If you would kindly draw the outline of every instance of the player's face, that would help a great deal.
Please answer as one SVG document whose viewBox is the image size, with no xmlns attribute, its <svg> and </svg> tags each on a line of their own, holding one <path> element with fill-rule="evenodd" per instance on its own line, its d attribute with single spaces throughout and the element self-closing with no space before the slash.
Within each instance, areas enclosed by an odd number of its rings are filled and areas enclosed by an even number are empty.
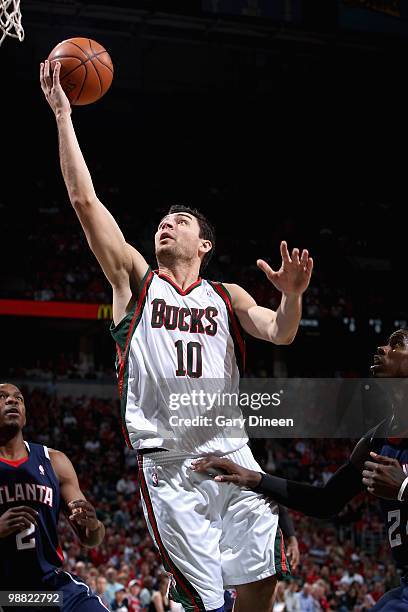
<svg viewBox="0 0 408 612">
<path fill-rule="evenodd" d="M 406 335 L 399 330 L 391 335 L 387 345 L 378 347 L 377 352 L 374 356 L 374 365 L 370 367 L 372 374 L 377 377 L 397 378 L 408 377 L 408 339 Z"/>
<path fill-rule="evenodd" d="M 198 257 L 202 247 L 203 239 L 199 237 L 200 231 L 198 220 L 193 216 L 187 213 L 172 213 L 163 218 L 158 227 L 155 237 L 155 246 L 156 256 L 159 263 L 167 264 L 178 260 L 191 261 Z"/>
<path fill-rule="evenodd" d="M 9 384 L 0 384 L 0 429 L 9 426 L 14 426 L 18 429 L 22 429 L 24 426 L 26 421 L 25 416 L 25 405 L 23 396 L 21 392 L 16 386 Z"/>
</svg>

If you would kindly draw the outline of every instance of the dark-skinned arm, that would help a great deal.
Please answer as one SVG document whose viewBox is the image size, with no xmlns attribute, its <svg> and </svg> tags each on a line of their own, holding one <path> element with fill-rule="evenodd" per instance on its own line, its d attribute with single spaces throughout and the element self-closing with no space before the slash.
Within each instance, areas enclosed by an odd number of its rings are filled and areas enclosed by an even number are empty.
<svg viewBox="0 0 408 612">
<path fill-rule="evenodd" d="M 289 514 L 288 509 L 283 506 L 279 504 L 279 525 L 281 529 L 283 534 L 287 538 L 291 538 L 289 537 L 295 536 L 295 531 L 294 524 L 292 518 Z"/>
<path fill-rule="evenodd" d="M 328 518 L 339 513 L 350 500 L 364 490 L 361 473 L 364 462 L 369 456 L 371 441 L 363 437 L 356 446 L 348 462 L 339 468 L 324 486 L 320 487 L 302 483 L 246 469 L 224 458 L 209 456 L 194 462 L 192 468 L 197 471 L 206 472 L 211 469 L 221 470 L 225 473 L 216 475 L 214 479 L 219 482 L 231 482 L 239 486 L 248 487 L 273 499 L 278 503 L 307 515 L 322 518 Z"/>
<path fill-rule="evenodd" d="M 299 563 L 300 557 L 299 544 L 296 535 L 293 521 L 286 507 L 279 505 L 279 525 L 284 536 L 286 547 L 286 555 L 289 559 L 292 572 L 295 571 Z"/>
<path fill-rule="evenodd" d="M 378 497 L 385 499 L 397 500 L 400 489 L 408 475 L 404 471 L 401 465 L 397 459 L 379 455 L 374 452 L 370 452 L 370 460 L 365 462 L 363 473 L 363 483 L 367 488 L 368 492 Z M 406 484 L 401 501 L 403 503 L 408 503 L 408 487 Z"/>
<path fill-rule="evenodd" d="M 80 488 L 77 475 L 71 462 L 65 454 L 59 451 L 49 449 L 50 453 L 50 459 L 54 470 L 59 480 L 61 496 L 65 506 L 64 511 L 73 529 L 80 540 L 82 545 L 88 547 L 93 547 L 99 545 L 103 540 L 105 533 L 104 525 L 97 519 L 95 509 L 86 499 Z"/>
</svg>

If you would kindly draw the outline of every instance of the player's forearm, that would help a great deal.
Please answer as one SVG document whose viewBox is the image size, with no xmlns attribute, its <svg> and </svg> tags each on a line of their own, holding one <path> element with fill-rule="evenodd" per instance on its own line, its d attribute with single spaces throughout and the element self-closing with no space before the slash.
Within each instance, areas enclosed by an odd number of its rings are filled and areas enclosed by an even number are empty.
<svg viewBox="0 0 408 612">
<path fill-rule="evenodd" d="M 97 529 L 91 531 L 87 528 L 78 528 L 78 535 L 82 545 L 91 548 L 99 545 L 103 541 L 105 534 L 105 528 L 103 524 L 99 520 Z"/>
<path fill-rule="evenodd" d="M 322 488 L 295 482 L 282 478 L 273 476 L 266 474 L 262 474 L 261 481 L 253 490 L 271 498 L 279 504 L 285 505 L 289 508 L 303 513 L 310 516 L 321 517 L 329 517 L 337 512 L 332 506 L 332 500 L 327 496 L 326 491 Z"/>
<path fill-rule="evenodd" d="M 72 122 L 70 114 L 65 112 L 57 114 L 56 118 L 58 130 L 60 163 L 63 176 L 71 202 L 74 207 L 78 205 L 85 204 L 93 200 L 96 196 L 91 177 L 79 145 Z"/>
<path fill-rule="evenodd" d="M 328 518 L 340 512 L 347 503 L 356 495 L 363 490 L 360 472 L 349 462 L 338 470 L 323 487 L 310 485 L 296 482 L 262 473 L 262 480 L 253 490 L 273 498 L 277 503 L 311 516 L 323 518 Z"/>
<path fill-rule="evenodd" d="M 286 507 L 279 505 L 279 525 L 285 537 L 287 538 L 295 536 L 295 530 L 293 521 Z"/>
<path fill-rule="evenodd" d="M 302 310 L 302 295 L 282 295 L 281 303 L 278 309 L 277 309 L 275 318 L 270 327 L 270 340 L 276 344 L 289 344 L 294 340 L 299 326 Z"/>
</svg>

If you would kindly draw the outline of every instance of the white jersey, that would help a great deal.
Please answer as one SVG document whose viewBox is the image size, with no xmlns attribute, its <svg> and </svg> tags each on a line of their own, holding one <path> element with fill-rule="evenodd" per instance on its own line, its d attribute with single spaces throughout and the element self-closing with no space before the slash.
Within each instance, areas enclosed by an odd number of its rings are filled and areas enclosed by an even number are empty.
<svg viewBox="0 0 408 612">
<path fill-rule="evenodd" d="M 239 324 L 234 315 L 229 294 L 222 284 L 199 279 L 184 291 L 165 275 L 154 272 L 149 268 L 141 284 L 138 299 L 131 310 L 112 331 L 117 346 L 117 369 L 124 435 L 129 445 L 136 449 L 162 448 L 195 454 L 214 452 L 224 455 L 240 448 L 248 441 L 243 426 L 236 423 L 242 416 L 236 402 L 226 410 L 220 407 L 226 394 L 230 394 L 232 405 L 239 391 L 239 370 L 244 368 L 244 346 Z M 237 420 L 228 419 L 232 414 Z"/>
</svg>

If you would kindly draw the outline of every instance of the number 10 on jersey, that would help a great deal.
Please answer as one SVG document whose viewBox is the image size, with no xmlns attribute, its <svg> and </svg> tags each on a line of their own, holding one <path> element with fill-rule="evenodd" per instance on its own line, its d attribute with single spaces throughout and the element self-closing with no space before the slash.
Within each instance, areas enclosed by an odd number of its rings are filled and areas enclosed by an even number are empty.
<svg viewBox="0 0 408 612">
<path fill-rule="evenodd" d="M 184 357 L 184 340 L 178 340 L 175 344 L 177 351 L 177 365 L 176 376 L 188 376 L 192 378 L 200 378 L 202 375 L 202 345 L 197 342 L 188 342 L 186 350 L 186 360 Z"/>
</svg>

